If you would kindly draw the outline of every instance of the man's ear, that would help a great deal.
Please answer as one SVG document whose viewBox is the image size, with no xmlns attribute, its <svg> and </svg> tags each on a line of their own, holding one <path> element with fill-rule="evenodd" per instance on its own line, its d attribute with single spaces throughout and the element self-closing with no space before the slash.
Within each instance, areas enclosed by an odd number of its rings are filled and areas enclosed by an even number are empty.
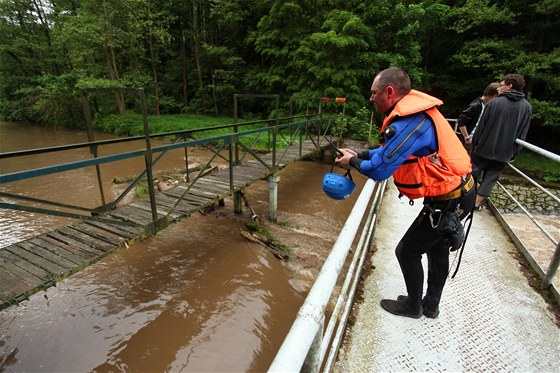
<svg viewBox="0 0 560 373">
<path fill-rule="evenodd" d="M 393 95 L 394 95 L 395 92 L 393 87 L 392 86 L 388 86 L 386 87 L 387 93 L 387 94 L 389 97 Z"/>
</svg>

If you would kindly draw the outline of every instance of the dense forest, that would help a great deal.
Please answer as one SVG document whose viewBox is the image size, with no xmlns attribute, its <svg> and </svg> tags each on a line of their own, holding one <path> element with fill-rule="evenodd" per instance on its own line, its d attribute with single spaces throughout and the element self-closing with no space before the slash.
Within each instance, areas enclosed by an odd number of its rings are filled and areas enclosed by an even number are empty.
<svg viewBox="0 0 560 373">
<path fill-rule="evenodd" d="M 381 69 L 395 65 L 406 69 L 411 76 L 414 88 L 431 93 L 446 102 L 441 109 L 447 117 L 454 117 L 491 82 L 508 73 L 520 73 L 526 77 L 526 93 L 534 109 L 530 136 L 539 145 L 558 150 L 558 143 L 550 140 L 560 134 L 559 108 L 560 74 L 560 0 L 429 0 L 419 1 L 371 0 L 49 0 L 0 0 L 0 119 L 12 121 L 29 121 L 76 127 L 84 127 L 80 89 L 95 87 L 144 87 L 150 114 L 199 113 L 226 117 L 232 115 L 233 93 L 279 94 L 285 106 L 291 97 L 346 97 L 348 116 L 370 108 L 367 101 L 372 78 Z M 135 101 L 118 94 L 111 97 L 97 97 L 93 107 L 97 115 L 135 109 Z"/>
</svg>

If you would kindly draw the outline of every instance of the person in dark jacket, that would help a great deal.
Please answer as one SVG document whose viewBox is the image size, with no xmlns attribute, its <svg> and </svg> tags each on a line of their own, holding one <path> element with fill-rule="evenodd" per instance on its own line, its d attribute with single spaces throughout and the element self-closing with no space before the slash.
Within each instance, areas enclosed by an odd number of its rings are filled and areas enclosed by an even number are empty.
<svg viewBox="0 0 560 373">
<path fill-rule="evenodd" d="M 497 98 L 489 102 L 484 111 L 473 138 L 473 150 L 471 156 L 471 160 L 473 168 L 473 174 L 480 184 L 477 193 L 475 208 L 481 209 L 484 201 L 490 196 L 491 192 L 506 164 L 513 161 L 523 147 L 516 143 L 516 139 L 525 140 L 529 129 L 532 112 L 532 106 L 525 98 L 523 91 L 525 84 L 524 76 L 517 74 L 507 74 L 501 79 Z"/>
<path fill-rule="evenodd" d="M 498 97 L 498 89 L 501 83 L 493 82 L 488 85 L 485 89 L 482 96 L 478 97 L 467 106 L 458 117 L 458 126 L 459 130 L 463 136 L 465 148 L 470 155 L 472 149 L 472 140 L 481 116 L 485 107 L 491 99 Z"/>
</svg>

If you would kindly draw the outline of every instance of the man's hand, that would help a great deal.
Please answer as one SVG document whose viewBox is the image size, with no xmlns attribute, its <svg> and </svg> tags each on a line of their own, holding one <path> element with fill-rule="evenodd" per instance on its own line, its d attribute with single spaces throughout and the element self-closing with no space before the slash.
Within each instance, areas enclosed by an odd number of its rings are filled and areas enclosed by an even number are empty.
<svg viewBox="0 0 560 373">
<path fill-rule="evenodd" d="M 343 154 L 343 156 L 341 156 L 337 157 L 335 161 L 338 166 L 344 169 L 350 170 L 352 168 L 350 165 L 350 159 L 355 156 L 357 156 L 356 152 L 350 149 L 340 149 L 340 150 Z"/>
</svg>

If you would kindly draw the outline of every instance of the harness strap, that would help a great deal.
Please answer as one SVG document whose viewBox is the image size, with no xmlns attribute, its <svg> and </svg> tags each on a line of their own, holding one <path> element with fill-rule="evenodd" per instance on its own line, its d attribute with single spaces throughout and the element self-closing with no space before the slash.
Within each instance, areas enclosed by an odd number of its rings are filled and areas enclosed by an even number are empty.
<svg viewBox="0 0 560 373">
<path fill-rule="evenodd" d="M 456 268 L 451 278 L 453 279 L 457 273 L 458 272 L 464 249 L 473 221 L 474 213 L 475 208 L 473 203 L 473 206 L 467 218 L 469 220 L 469 224 L 467 230 L 466 230 L 464 239 L 459 252 L 459 255 Z"/>
<path fill-rule="evenodd" d="M 446 194 L 438 196 L 428 197 L 432 200 L 442 201 L 443 200 L 449 200 L 458 198 L 462 195 L 470 191 L 474 185 L 474 179 L 471 173 L 465 178 L 463 178 L 462 184 L 457 188 Z"/>
</svg>

